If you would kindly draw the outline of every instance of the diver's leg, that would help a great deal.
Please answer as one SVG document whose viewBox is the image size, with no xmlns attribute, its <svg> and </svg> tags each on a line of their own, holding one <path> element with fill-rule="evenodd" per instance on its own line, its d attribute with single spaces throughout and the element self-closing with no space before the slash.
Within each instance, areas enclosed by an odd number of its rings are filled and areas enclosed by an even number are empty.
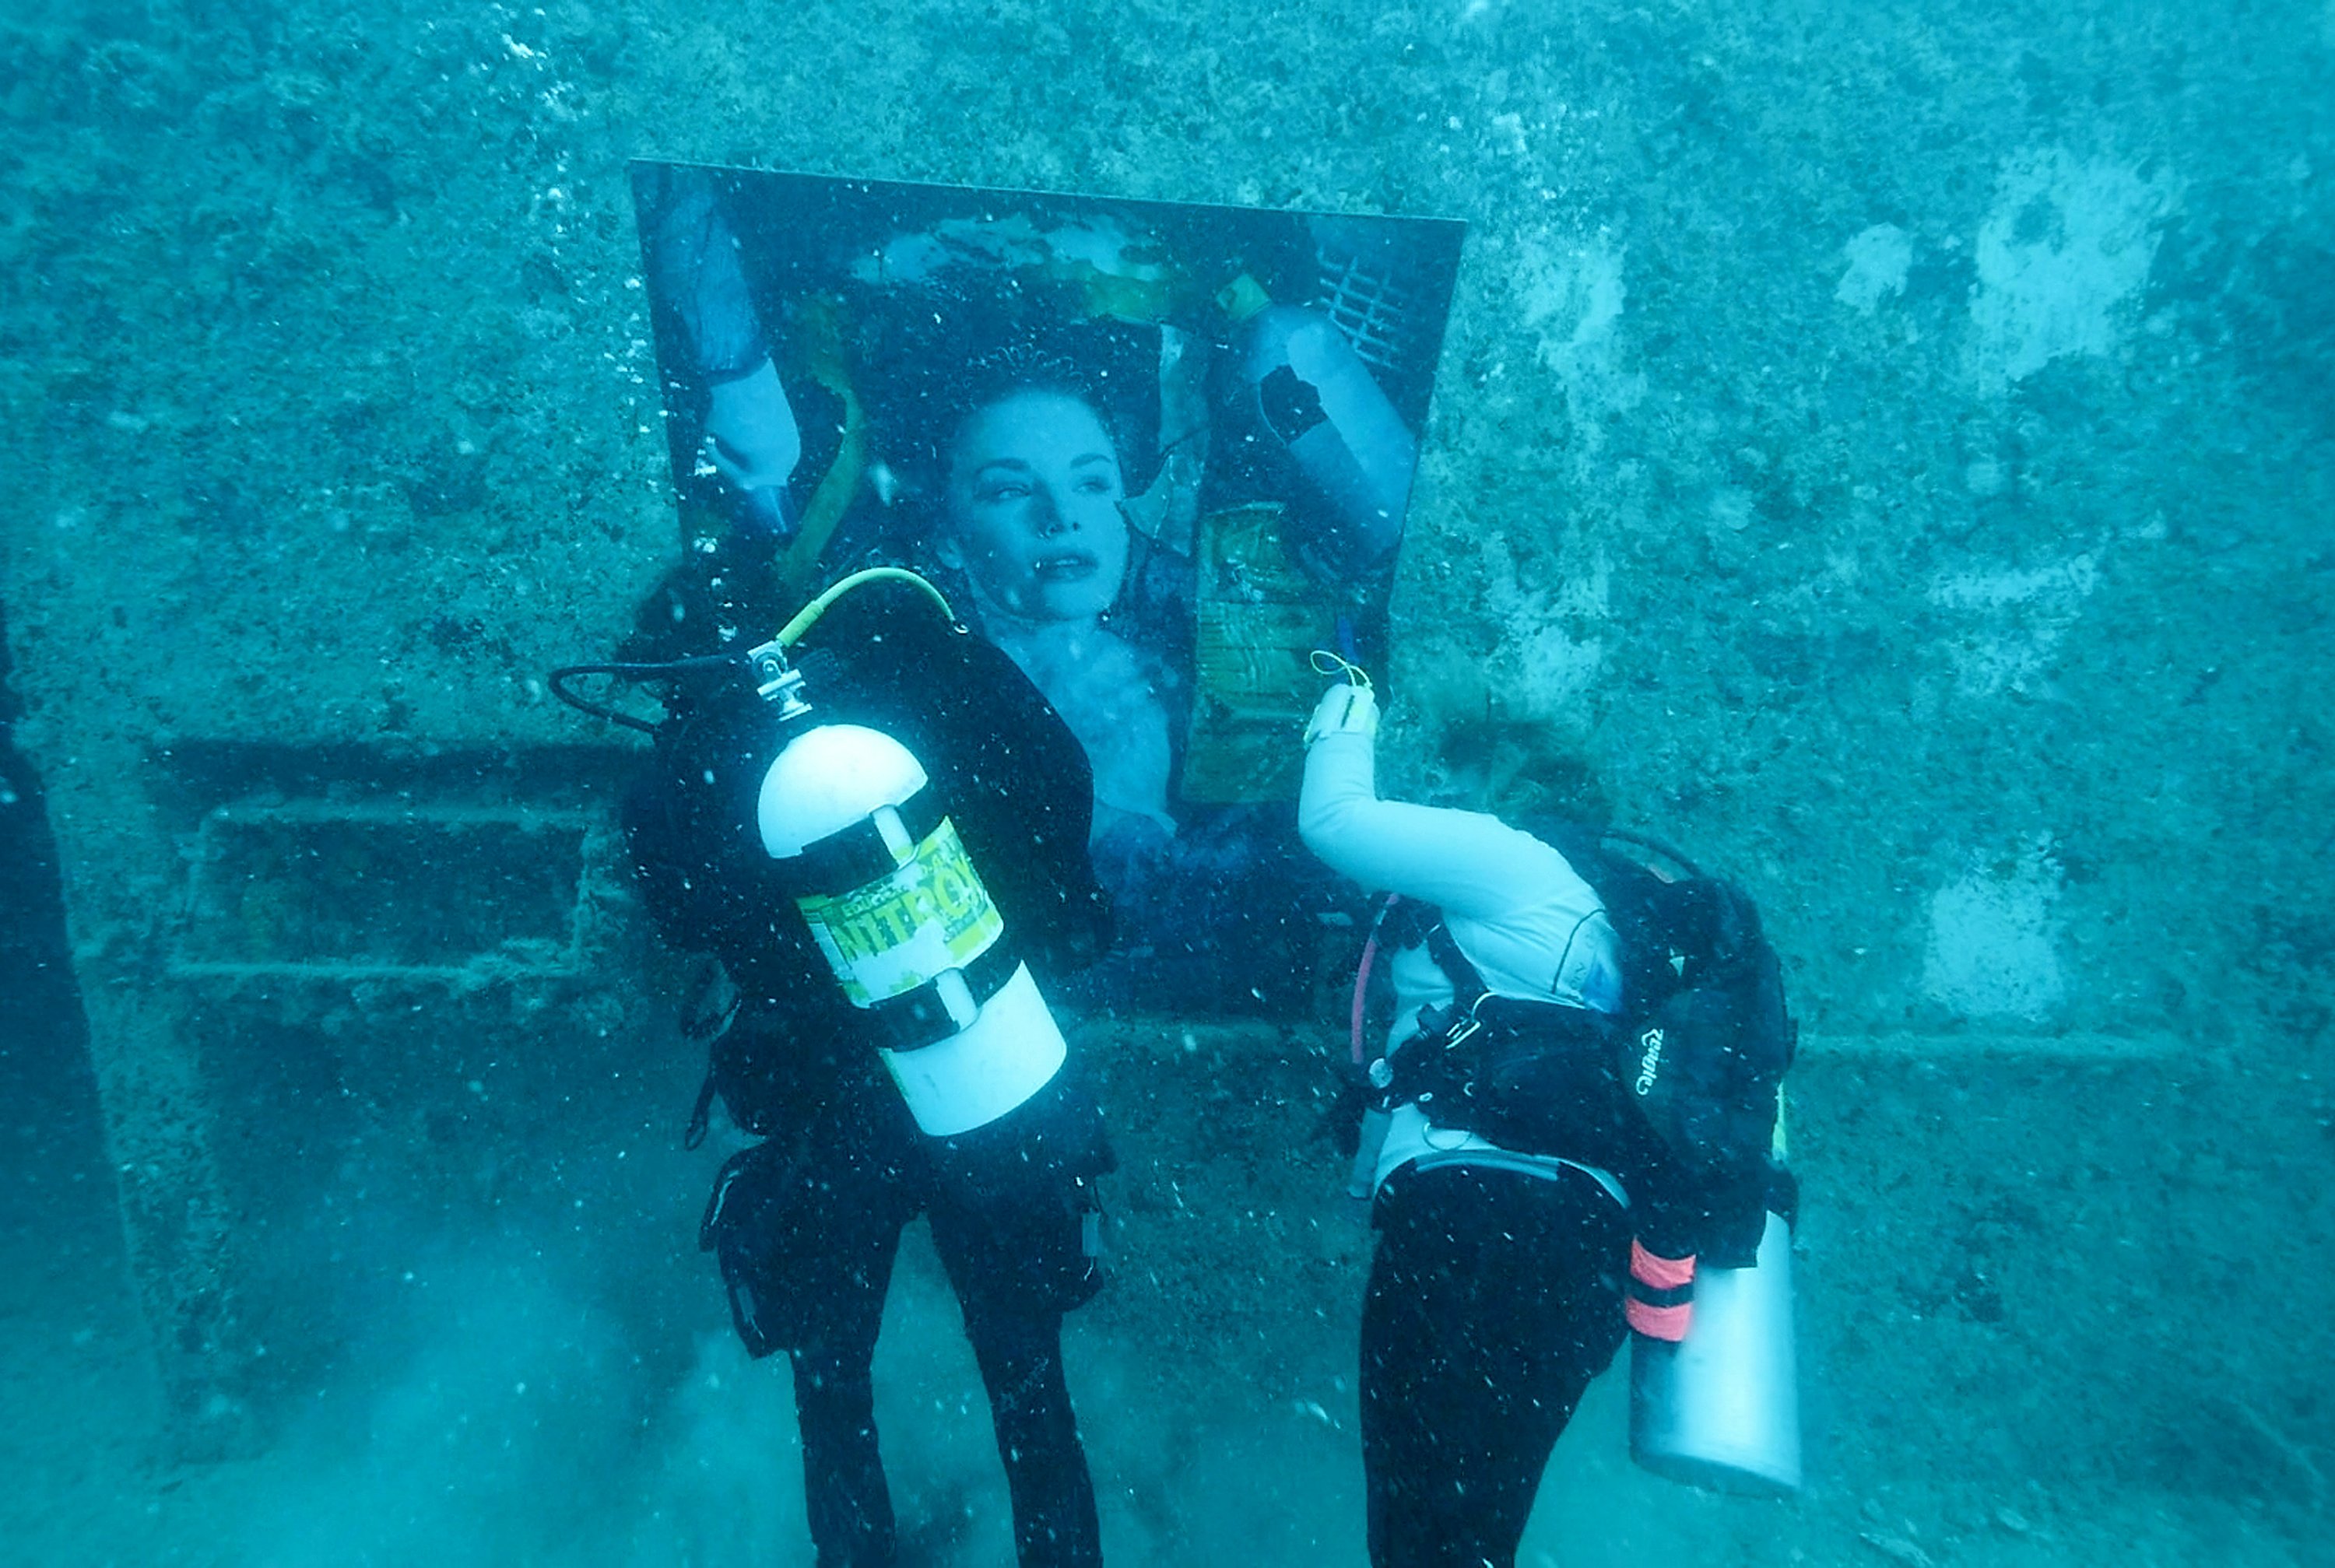
<svg viewBox="0 0 2335 1568">
<path fill-rule="evenodd" d="M 1080 1270 L 1079 1214 L 1042 1205 L 1004 1224 L 937 1201 L 929 1211 L 936 1246 L 962 1303 L 967 1331 L 987 1392 L 1013 1510 L 1018 1562 L 1025 1568 L 1091 1568 L 1101 1561 L 1095 1495 L 1062 1369 L 1061 1338 L 1064 1302 L 1083 1300 L 1092 1288 L 1075 1284 Z"/>
<path fill-rule="evenodd" d="M 873 1407 L 871 1366 L 894 1255 L 888 1248 L 865 1253 L 827 1305 L 822 1321 L 790 1352 L 802 1447 L 808 1523 L 820 1568 L 890 1568 L 895 1557 L 895 1519 L 880 1458 Z"/>
<path fill-rule="evenodd" d="M 1619 1274 L 1627 1252 L 1621 1210 L 1587 1178 L 1571 1175 L 1555 1182 L 1516 1173 L 1456 1167 L 1412 1176 L 1381 1198 L 1381 1235 L 1363 1312 L 1362 1415 L 1371 1559 L 1380 1568 L 1513 1563 L 1549 1453 L 1591 1379 L 1608 1364 L 1622 1337 Z"/>
<path fill-rule="evenodd" d="M 887 1085 L 876 1085 L 858 1101 L 838 1095 L 836 1113 L 819 1128 L 820 1153 L 808 1162 L 809 1186 L 780 1266 L 798 1291 L 802 1331 L 790 1345 L 803 1453 L 808 1521 L 820 1568 L 891 1568 L 896 1552 L 895 1517 L 881 1463 L 873 1406 L 871 1366 L 901 1234 L 916 1207 L 914 1132 Z"/>
<path fill-rule="evenodd" d="M 1455 1481 L 1441 1448 L 1447 1433 L 1456 1440 L 1466 1431 L 1455 1424 L 1463 1413 L 1439 1373 L 1458 1332 L 1455 1314 L 1443 1300 L 1450 1259 L 1433 1240 L 1432 1221 L 1447 1206 L 1434 1202 L 1442 1172 L 1396 1176 L 1377 1199 L 1375 1219 L 1380 1231 L 1366 1291 L 1361 1331 L 1360 1412 L 1366 1491 L 1367 1552 L 1374 1568 L 1417 1568 L 1447 1561 L 1440 1549 L 1448 1532 L 1439 1522 Z"/>
<path fill-rule="evenodd" d="M 989 1396 L 998 1446 L 1012 1497 L 1018 1561 L 1026 1568 L 1089 1568 L 1101 1562 L 1096 1503 L 1089 1467 L 1080 1438 L 1061 1365 L 1060 1312 L 1031 1310 L 984 1312 L 967 1303 L 967 1328 Z"/>
</svg>

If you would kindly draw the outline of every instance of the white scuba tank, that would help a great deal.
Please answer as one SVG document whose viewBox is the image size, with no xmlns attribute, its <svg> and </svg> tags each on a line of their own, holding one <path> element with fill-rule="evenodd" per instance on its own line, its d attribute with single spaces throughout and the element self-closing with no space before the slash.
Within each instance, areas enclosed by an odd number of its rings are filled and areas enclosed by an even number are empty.
<svg viewBox="0 0 2335 1568">
<path fill-rule="evenodd" d="M 917 759 L 895 737 L 860 724 L 823 723 L 796 731 L 767 769 L 758 799 L 758 827 L 766 850 L 773 858 L 796 862 L 797 905 L 850 1003 L 881 1015 L 895 1043 L 880 1053 L 919 1128 L 932 1137 L 951 1137 L 988 1125 L 1025 1104 L 1054 1079 L 1068 1055 L 1065 1040 L 1025 964 L 1011 957 L 1003 920 Z"/>
</svg>

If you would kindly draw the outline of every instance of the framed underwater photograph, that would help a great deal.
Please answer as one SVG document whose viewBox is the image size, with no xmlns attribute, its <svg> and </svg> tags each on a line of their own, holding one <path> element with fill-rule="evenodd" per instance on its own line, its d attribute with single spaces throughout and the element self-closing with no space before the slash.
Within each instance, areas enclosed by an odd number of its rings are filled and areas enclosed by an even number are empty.
<svg viewBox="0 0 2335 1568">
<path fill-rule="evenodd" d="M 719 573 L 697 593 L 723 635 L 760 637 L 824 584 L 867 565 L 906 566 L 937 585 L 966 625 L 1006 652 L 1059 711 L 1085 749 L 1095 776 L 1094 858 L 1137 947 L 1256 919 L 1228 906 L 1256 895 L 1285 919 L 1297 857 L 1290 816 L 1303 753 L 1293 740 L 1323 683 L 1308 658 L 1318 648 L 1382 668 L 1387 603 L 1465 229 L 1458 221 L 1237 208 L 644 162 L 632 171 L 685 548 Z"/>
</svg>

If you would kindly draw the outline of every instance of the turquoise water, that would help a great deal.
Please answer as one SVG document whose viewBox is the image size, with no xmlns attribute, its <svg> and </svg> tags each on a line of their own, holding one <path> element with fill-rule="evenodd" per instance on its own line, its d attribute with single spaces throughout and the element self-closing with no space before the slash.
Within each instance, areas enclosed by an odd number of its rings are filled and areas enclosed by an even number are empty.
<svg viewBox="0 0 2335 1568">
<path fill-rule="evenodd" d="M 679 549 L 627 160 L 641 157 L 1150 199 L 1458 218 L 1469 225 L 1390 608 L 1388 776 L 1406 790 L 1464 771 L 1449 721 L 1490 711 L 1545 725 L 1574 800 L 1671 837 L 1747 883 L 1768 913 L 1807 1037 L 1789 1087 L 1808 1487 L 1781 1505 L 1690 1494 L 1630 1466 L 1620 1378 L 1601 1381 L 1550 1466 L 1524 1563 L 2305 1563 L 2322 1557 L 2335 1423 L 2324 1387 L 2330 1139 L 2327 720 L 2335 346 L 2335 13 L 2319 0 L 2231 7 L 1589 5 L 1228 6 L 17 4 L 0 17 L 0 590 L 10 653 L 0 809 L 0 1558 L 44 1563 L 807 1563 L 786 1376 L 740 1353 L 693 1231 L 716 1152 L 678 1147 L 699 1061 L 673 1028 L 683 971 L 648 940 L 606 826 L 631 752 L 547 698 L 544 672 L 611 649 Z M 1369 1234 L 1321 1123 L 1344 1011 L 1333 974 L 1286 1021 L 1129 1013 L 1080 1022 L 1119 1141 L 1112 1288 L 1073 1320 L 1067 1356 L 1117 1563 L 1360 1561 L 1352 1344 Z M 913 1231 L 877 1370 L 887 1456 L 912 1562 L 1008 1561 L 1003 1490 L 954 1303 Z"/>
</svg>

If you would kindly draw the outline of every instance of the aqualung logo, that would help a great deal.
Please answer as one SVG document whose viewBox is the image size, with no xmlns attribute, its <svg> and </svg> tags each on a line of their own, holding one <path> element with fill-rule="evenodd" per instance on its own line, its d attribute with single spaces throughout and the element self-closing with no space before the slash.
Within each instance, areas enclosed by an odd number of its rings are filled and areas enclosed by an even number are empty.
<svg viewBox="0 0 2335 1568">
<path fill-rule="evenodd" d="M 1657 1079 L 1664 1040 L 1662 1031 L 1659 1027 L 1647 1029 L 1640 1037 L 1641 1055 L 1633 1088 L 1637 1096 L 1643 1097 L 1650 1093 Z"/>
</svg>

